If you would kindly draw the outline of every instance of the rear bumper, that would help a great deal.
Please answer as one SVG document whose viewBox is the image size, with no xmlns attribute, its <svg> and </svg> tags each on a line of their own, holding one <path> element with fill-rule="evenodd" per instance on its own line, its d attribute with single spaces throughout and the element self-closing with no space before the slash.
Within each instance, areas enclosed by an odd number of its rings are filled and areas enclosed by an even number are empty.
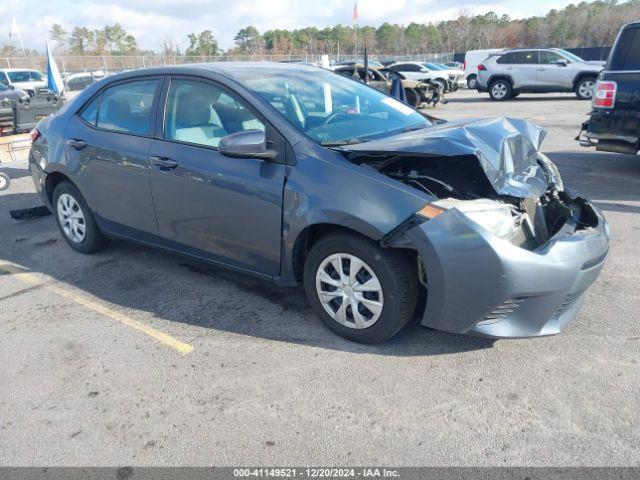
<svg viewBox="0 0 640 480">
<path fill-rule="evenodd" d="M 640 114 L 634 111 L 620 110 L 608 110 L 594 109 L 590 114 L 590 119 L 586 122 L 582 124 L 581 130 L 576 138 L 582 146 L 588 147 L 597 146 L 599 150 L 612 151 L 619 151 L 619 149 L 612 150 L 606 146 L 611 145 L 619 144 L 623 146 L 627 146 L 629 151 L 623 153 L 631 153 L 637 151 L 640 140 L 639 134 L 640 130 Z"/>
<path fill-rule="evenodd" d="M 38 163 L 35 159 L 32 152 L 30 152 L 29 155 L 28 167 L 32 177 L 33 182 L 37 192 L 46 206 L 50 209 L 52 209 L 52 206 L 47 194 L 45 186 L 46 184 L 47 174 Z"/>
<path fill-rule="evenodd" d="M 422 325 L 454 333 L 466 333 L 496 338 L 517 337 L 532 337 L 556 334 L 575 317 L 582 303 L 585 290 L 595 281 L 603 266 L 608 251 L 609 231 L 605 220 L 597 209 L 587 202 L 583 202 L 582 208 L 595 219 L 595 226 L 575 232 L 568 226 L 539 248 L 533 251 L 523 249 L 496 237 L 455 210 L 451 210 L 410 230 L 406 234 L 417 249 L 426 269 L 428 295 Z"/>
</svg>

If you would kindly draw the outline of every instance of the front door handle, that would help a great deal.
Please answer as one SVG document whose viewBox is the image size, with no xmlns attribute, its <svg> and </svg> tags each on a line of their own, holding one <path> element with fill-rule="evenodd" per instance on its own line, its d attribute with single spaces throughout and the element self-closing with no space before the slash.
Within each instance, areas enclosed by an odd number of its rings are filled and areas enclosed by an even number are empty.
<svg viewBox="0 0 640 480">
<path fill-rule="evenodd" d="M 150 165 L 164 169 L 172 169 L 177 167 L 178 163 L 170 158 L 155 156 L 151 156 L 149 159 Z"/>
<path fill-rule="evenodd" d="M 539 68 L 536 70 L 541 71 L 546 71 L 546 68 Z"/>
<path fill-rule="evenodd" d="M 70 139 L 68 140 L 67 141 L 67 145 L 74 149 L 79 150 L 83 149 L 87 146 L 86 142 L 80 139 Z"/>
</svg>

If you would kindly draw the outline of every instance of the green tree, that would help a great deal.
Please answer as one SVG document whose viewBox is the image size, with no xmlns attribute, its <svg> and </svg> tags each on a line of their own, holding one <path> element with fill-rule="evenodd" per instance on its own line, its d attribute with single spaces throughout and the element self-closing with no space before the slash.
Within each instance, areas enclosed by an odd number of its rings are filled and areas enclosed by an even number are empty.
<svg viewBox="0 0 640 480">
<path fill-rule="evenodd" d="M 67 36 L 67 33 L 62 26 L 63 25 L 57 24 L 53 24 L 49 32 L 49 39 L 60 42 L 65 40 Z"/>
<path fill-rule="evenodd" d="M 263 43 L 263 39 L 256 27 L 252 26 L 247 26 L 247 27 L 240 29 L 234 38 L 234 40 L 240 51 L 244 53 L 258 53 L 262 49 Z"/>
<path fill-rule="evenodd" d="M 72 52 L 78 54 L 87 54 L 89 50 L 94 39 L 94 32 L 90 30 L 85 27 L 74 27 L 70 36 L 69 41 L 70 47 Z"/>
<path fill-rule="evenodd" d="M 211 30 L 206 30 L 196 35 L 195 33 L 188 34 L 188 37 L 190 44 L 186 51 L 186 55 L 191 56 L 216 56 L 219 52 L 218 43 Z"/>
</svg>

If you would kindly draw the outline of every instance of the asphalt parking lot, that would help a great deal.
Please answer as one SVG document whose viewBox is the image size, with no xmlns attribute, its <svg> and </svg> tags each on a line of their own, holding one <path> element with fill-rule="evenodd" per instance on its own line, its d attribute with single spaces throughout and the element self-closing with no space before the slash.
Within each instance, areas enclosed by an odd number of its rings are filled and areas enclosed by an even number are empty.
<svg viewBox="0 0 640 480">
<path fill-rule="evenodd" d="M 543 149 L 558 165 L 566 183 L 598 204 L 610 222 L 612 237 L 610 255 L 600 278 L 590 290 L 578 318 L 559 336 L 529 340 L 494 341 L 437 332 L 414 323 L 389 342 L 372 346 L 353 344 L 330 333 L 308 309 L 302 290 L 286 289 L 159 251 L 117 241 L 98 254 L 86 256 L 73 252 L 60 237 L 52 216 L 20 221 L 9 218 L 9 210 L 40 205 L 24 162 L 0 165 L 14 180 L 0 198 L 0 465 L 440 465 L 581 465 L 640 465 L 640 241 L 640 158 L 580 148 L 573 139 L 590 106 L 571 95 L 523 95 L 510 102 L 496 103 L 475 92 L 462 91 L 449 96 L 450 103 L 427 112 L 447 119 L 501 115 L 526 118 L 550 129 Z"/>
</svg>

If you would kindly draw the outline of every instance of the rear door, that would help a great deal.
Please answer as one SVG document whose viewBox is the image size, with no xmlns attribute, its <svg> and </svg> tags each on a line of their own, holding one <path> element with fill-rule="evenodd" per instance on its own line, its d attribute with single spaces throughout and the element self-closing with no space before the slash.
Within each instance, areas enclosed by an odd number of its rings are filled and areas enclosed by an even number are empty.
<svg viewBox="0 0 640 480">
<path fill-rule="evenodd" d="M 151 196 L 148 155 L 155 123 L 155 111 L 162 81 L 159 77 L 147 77 L 121 82 L 106 88 L 85 105 L 78 115 L 72 116 L 66 131 L 67 143 L 65 147 L 69 165 L 79 165 L 75 178 L 81 191 L 101 226 L 114 233 L 139 238 L 148 234 L 157 235 L 157 225 Z"/>
<path fill-rule="evenodd" d="M 510 77 L 513 82 L 513 87 L 517 89 L 524 88 L 529 88 L 534 89 L 537 85 L 537 70 L 538 52 L 534 50 L 528 50 L 524 51 L 518 51 L 507 53 L 496 60 L 496 64 L 500 65 L 502 72 Z"/>
<path fill-rule="evenodd" d="M 566 58 L 552 51 L 544 50 L 540 50 L 539 55 L 537 73 L 537 81 L 539 86 L 550 90 L 557 89 L 572 89 L 573 85 L 573 80 L 576 74 L 576 72 Z M 566 65 L 557 64 L 559 60 L 563 60 L 568 61 Z"/>
<path fill-rule="evenodd" d="M 277 161 L 285 162 L 285 140 L 238 95 L 219 84 L 207 80 L 190 77 L 173 76 L 167 88 L 166 99 L 157 116 L 164 121 L 159 126 L 149 154 L 152 165 L 151 184 L 160 235 L 177 249 L 240 268 L 273 276 L 278 275 L 280 266 L 282 202 L 285 172 L 284 164 L 252 158 L 230 158 L 220 154 L 216 148 L 223 136 L 243 130 L 257 129 L 265 131 L 270 147 L 278 152 Z"/>
</svg>

